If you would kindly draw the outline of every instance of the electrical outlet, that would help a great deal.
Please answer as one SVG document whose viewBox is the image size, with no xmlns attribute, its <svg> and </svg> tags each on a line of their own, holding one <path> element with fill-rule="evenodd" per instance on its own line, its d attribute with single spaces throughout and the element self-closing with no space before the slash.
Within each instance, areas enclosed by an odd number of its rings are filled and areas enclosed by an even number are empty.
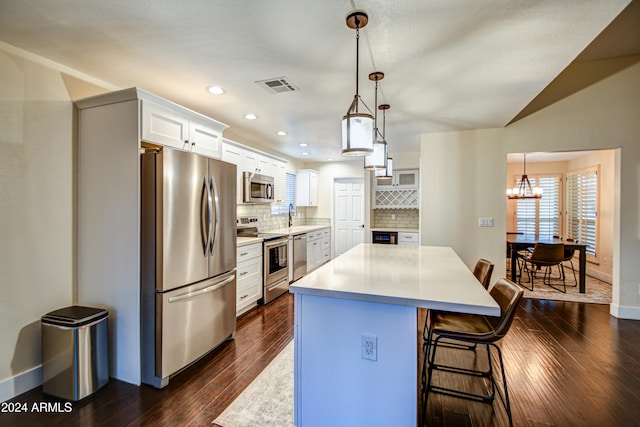
<svg viewBox="0 0 640 427">
<path fill-rule="evenodd" d="M 396 220 L 396 214 L 394 213 L 392 214 L 391 215 L 391 220 Z"/>
<path fill-rule="evenodd" d="M 375 361 L 377 360 L 377 336 L 369 334 L 361 334 L 361 358 L 363 359 Z"/>
<path fill-rule="evenodd" d="M 480 217 L 479 220 L 479 226 L 482 227 L 493 227 L 494 219 L 495 218 L 489 217 Z"/>
</svg>

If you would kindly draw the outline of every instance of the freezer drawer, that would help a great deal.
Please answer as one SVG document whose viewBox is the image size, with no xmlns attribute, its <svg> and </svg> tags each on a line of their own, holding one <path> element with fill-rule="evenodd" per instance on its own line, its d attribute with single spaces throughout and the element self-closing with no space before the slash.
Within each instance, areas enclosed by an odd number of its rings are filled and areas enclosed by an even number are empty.
<svg viewBox="0 0 640 427">
<path fill-rule="evenodd" d="M 174 291 L 156 294 L 157 309 L 156 332 L 156 370 L 155 375 L 164 381 L 168 381 L 168 377 L 192 363 L 230 337 L 236 330 L 236 277 L 234 273 L 203 281 Z"/>
</svg>

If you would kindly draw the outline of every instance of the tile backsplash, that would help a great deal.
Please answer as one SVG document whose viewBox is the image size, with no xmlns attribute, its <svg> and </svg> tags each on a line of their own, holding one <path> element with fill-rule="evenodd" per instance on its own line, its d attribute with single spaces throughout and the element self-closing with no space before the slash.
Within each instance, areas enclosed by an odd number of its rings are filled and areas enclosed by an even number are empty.
<svg viewBox="0 0 640 427">
<path fill-rule="evenodd" d="M 237 207 L 237 217 L 254 217 L 258 218 L 257 228 L 261 232 L 281 228 L 288 228 L 288 216 L 272 216 L 270 205 L 266 204 L 239 204 Z M 331 222 L 329 218 L 306 218 L 306 208 L 298 206 L 296 215 L 293 219 L 293 225 L 325 225 L 330 226 Z"/>
<path fill-rule="evenodd" d="M 404 228 L 419 229 L 419 209 L 373 209 L 373 215 L 372 228 Z M 395 214 L 395 220 L 391 219 L 392 214 Z"/>
</svg>

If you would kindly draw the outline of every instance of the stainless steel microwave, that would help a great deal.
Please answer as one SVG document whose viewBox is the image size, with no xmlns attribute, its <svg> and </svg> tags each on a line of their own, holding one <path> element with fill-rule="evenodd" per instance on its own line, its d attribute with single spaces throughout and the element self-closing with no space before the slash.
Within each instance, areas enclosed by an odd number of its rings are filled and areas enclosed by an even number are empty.
<svg viewBox="0 0 640 427">
<path fill-rule="evenodd" d="M 274 178 L 270 176 L 253 173 L 244 171 L 243 174 L 243 203 L 272 203 L 274 200 Z"/>
</svg>

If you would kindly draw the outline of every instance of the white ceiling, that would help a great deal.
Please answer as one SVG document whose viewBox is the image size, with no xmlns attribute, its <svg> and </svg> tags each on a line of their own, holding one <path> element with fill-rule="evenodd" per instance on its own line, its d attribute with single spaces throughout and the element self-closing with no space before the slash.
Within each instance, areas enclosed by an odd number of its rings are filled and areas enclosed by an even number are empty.
<svg viewBox="0 0 640 427">
<path fill-rule="evenodd" d="M 424 133 L 505 126 L 590 44 L 624 8 L 630 0 L 398 0 L 321 0 L 228 0 L 165 0 L 143 1 L 119 0 L 68 0 L 62 1 L 4 0 L 0 1 L 0 40 L 64 65 L 119 88 L 138 86 L 230 125 L 224 136 L 280 152 L 295 158 L 323 161 L 330 157 L 340 161 L 340 122 L 355 94 L 355 32 L 345 26 L 345 15 L 356 7 L 367 11 L 370 23 L 361 31 L 360 56 L 360 92 L 366 104 L 373 108 L 374 85 L 366 76 L 372 71 L 383 71 L 386 77 L 380 82 L 379 103 L 389 103 L 386 132 L 391 152 L 418 151 L 419 135 Z M 253 82 L 284 76 L 300 91 L 272 95 Z M 226 88 L 227 94 L 215 97 L 204 90 L 212 84 Z M 302 158 L 299 143 L 308 143 L 309 158 Z M 258 115 L 258 120 L 246 121 L 242 116 L 250 111 Z M 282 129 L 289 133 L 284 137 L 276 136 L 275 132 Z"/>
</svg>

